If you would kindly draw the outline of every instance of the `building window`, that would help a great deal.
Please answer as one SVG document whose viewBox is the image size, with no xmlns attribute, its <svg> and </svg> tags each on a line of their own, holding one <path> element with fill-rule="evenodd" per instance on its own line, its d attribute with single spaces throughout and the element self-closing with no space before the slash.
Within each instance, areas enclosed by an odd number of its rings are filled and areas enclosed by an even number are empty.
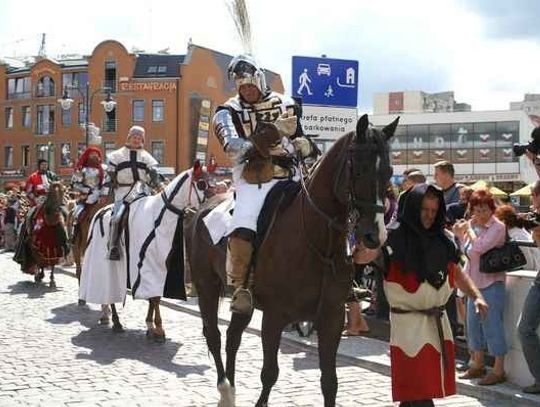
<svg viewBox="0 0 540 407">
<path fill-rule="evenodd" d="M 106 132 L 116 132 L 116 121 L 117 123 L 116 116 L 116 109 L 115 109 L 110 112 L 105 112 L 104 114 L 103 131 Z"/>
<path fill-rule="evenodd" d="M 28 167 L 30 162 L 30 146 L 28 145 L 25 145 L 21 146 L 21 166 L 24 167 Z"/>
<path fill-rule="evenodd" d="M 116 62 L 112 61 L 107 61 L 105 64 L 105 78 L 104 87 L 109 88 L 112 94 L 116 92 Z"/>
<path fill-rule="evenodd" d="M 48 152 L 49 148 L 49 146 L 45 144 L 37 144 L 36 147 L 36 156 L 37 160 L 36 161 L 43 159 L 48 161 L 49 156 Z"/>
<path fill-rule="evenodd" d="M 135 100 L 133 101 L 132 114 L 132 118 L 133 122 L 143 122 L 144 120 L 144 100 Z"/>
<path fill-rule="evenodd" d="M 164 119 L 164 101 L 162 100 L 153 100 L 152 103 L 152 121 L 157 122 L 162 122 Z"/>
<path fill-rule="evenodd" d="M 5 126 L 8 130 L 9 129 L 13 128 L 13 108 L 11 107 L 6 107 L 5 110 Z"/>
<path fill-rule="evenodd" d="M 78 124 L 80 125 L 85 123 L 86 119 L 86 111 L 84 103 L 79 103 L 78 108 Z"/>
<path fill-rule="evenodd" d="M 77 143 L 77 159 L 79 159 L 82 154 L 85 150 L 86 148 L 86 144 L 84 143 Z"/>
<path fill-rule="evenodd" d="M 31 77 L 21 77 L 19 78 L 14 78 L 8 79 L 8 99 L 27 99 L 31 97 Z"/>
<path fill-rule="evenodd" d="M 152 156 L 157 160 L 159 164 L 163 165 L 164 163 L 164 142 L 160 141 L 153 141 L 152 140 L 151 145 Z"/>
<path fill-rule="evenodd" d="M 115 150 L 115 142 L 105 142 L 104 145 L 104 149 L 105 157 L 109 156 L 107 155 L 109 154 Z"/>
<path fill-rule="evenodd" d="M 147 71 L 148 76 L 166 76 L 167 74 L 167 66 L 163 65 L 151 65 L 153 66 L 148 66 Z"/>
<path fill-rule="evenodd" d="M 73 164 L 71 158 L 71 144 L 69 143 L 63 143 L 59 146 L 61 146 L 61 150 L 60 165 L 63 166 L 70 166 Z"/>
<path fill-rule="evenodd" d="M 72 112 L 71 108 L 69 109 L 61 109 L 62 111 L 62 122 L 63 126 L 71 126 L 71 112 Z"/>
<path fill-rule="evenodd" d="M 22 126 L 26 128 L 30 127 L 31 125 L 31 110 L 30 106 L 23 106 L 22 109 Z"/>
<path fill-rule="evenodd" d="M 62 84 L 63 88 L 76 88 L 80 89 L 83 93 L 83 98 L 84 96 L 86 84 L 88 83 L 88 72 L 75 72 L 73 73 L 66 73 L 62 75 Z"/>
<path fill-rule="evenodd" d="M 37 105 L 37 115 L 36 134 L 43 135 L 53 134 L 55 126 L 55 105 Z"/>
<path fill-rule="evenodd" d="M 50 97 L 55 95 L 55 85 L 54 81 L 51 77 L 47 76 L 43 76 L 45 77 L 40 78 L 38 82 L 36 96 L 39 97 Z"/>
<path fill-rule="evenodd" d="M 12 168 L 13 166 L 13 147 L 11 146 L 5 146 L 4 151 L 5 154 L 4 159 L 4 167 L 7 168 Z"/>
</svg>

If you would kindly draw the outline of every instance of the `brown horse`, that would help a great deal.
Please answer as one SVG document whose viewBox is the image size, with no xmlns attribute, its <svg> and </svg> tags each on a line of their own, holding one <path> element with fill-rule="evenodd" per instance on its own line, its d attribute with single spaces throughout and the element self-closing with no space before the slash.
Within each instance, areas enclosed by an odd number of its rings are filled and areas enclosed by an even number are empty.
<svg viewBox="0 0 540 407">
<path fill-rule="evenodd" d="M 50 288 L 56 288 L 54 277 L 54 268 L 67 253 L 67 239 L 65 223 L 65 214 L 62 209 L 64 193 L 64 186 L 59 182 L 52 182 L 44 202 L 33 211 L 27 237 L 31 255 L 34 265 L 34 278 L 36 282 L 40 282 L 44 276 L 44 269 L 51 266 L 50 283 Z"/>
<path fill-rule="evenodd" d="M 288 206 L 276 214 L 258 248 L 252 274 L 255 305 L 264 312 L 261 333 L 264 356 L 261 380 L 264 387 L 256 405 L 266 407 L 271 389 L 278 377 L 277 353 L 283 328 L 290 322 L 313 321 L 317 329 L 321 376 L 321 385 L 325 406 L 334 406 L 337 391 L 336 354 L 340 339 L 344 315 L 344 305 L 352 279 L 352 269 L 346 258 L 347 233 L 351 233 L 368 248 L 378 248 L 384 243 L 383 200 L 392 170 L 389 162 L 388 139 L 393 136 L 398 120 L 380 130 L 371 127 L 365 114 L 357 123 L 356 130 L 341 137 L 313 168 L 299 192 Z M 225 369 L 220 354 L 221 343 L 217 314 L 219 298 L 224 292 L 226 247 L 225 239 L 214 247 L 202 219 L 210 208 L 206 208 L 199 213 L 186 233 L 188 239 L 186 243 L 194 283 L 199 295 L 199 303 L 207 345 L 215 361 L 218 377 L 218 389 L 221 394 L 220 406 L 234 405 L 235 360 L 242 333 L 252 317 L 233 313 L 227 332 L 226 351 L 227 356 Z"/>
</svg>

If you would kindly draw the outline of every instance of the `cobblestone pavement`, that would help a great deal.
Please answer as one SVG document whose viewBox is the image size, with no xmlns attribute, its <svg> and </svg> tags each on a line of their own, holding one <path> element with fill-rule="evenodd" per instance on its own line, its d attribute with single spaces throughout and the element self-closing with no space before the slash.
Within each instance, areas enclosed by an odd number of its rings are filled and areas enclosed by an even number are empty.
<svg viewBox="0 0 540 407">
<path fill-rule="evenodd" d="M 121 310 L 121 318 L 126 330 L 123 334 L 113 334 L 110 328 L 98 325 L 98 306 L 77 307 L 77 280 L 65 273 L 56 273 L 57 290 L 48 289 L 48 272 L 44 283 L 36 284 L 29 277 L 19 272 L 10 255 L 0 254 L 0 400 L 0 406 L 32 405 L 47 406 L 204 406 L 217 404 L 216 374 L 202 335 L 202 325 L 199 317 L 162 307 L 162 314 L 168 339 L 163 345 L 146 340 L 144 319 L 146 311 L 146 302 L 128 299 L 125 308 Z M 280 376 L 270 398 L 270 406 L 322 406 L 317 356 L 309 347 L 284 343 L 280 355 Z M 390 381 L 388 377 L 356 366 L 350 358 L 340 357 L 338 361 L 338 375 L 340 383 L 337 403 L 341 406 L 395 406 L 390 397 Z M 237 376 L 237 401 L 239 406 L 253 406 L 260 391 L 259 372 L 263 362 L 259 336 L 245 334 L 239 354 Z M 435 402 L 437 406 L 483 406 L 498 407 L 509 404 L 492 401 L 484 401 L 462 396 L 456 396 Z"/>
</svg>

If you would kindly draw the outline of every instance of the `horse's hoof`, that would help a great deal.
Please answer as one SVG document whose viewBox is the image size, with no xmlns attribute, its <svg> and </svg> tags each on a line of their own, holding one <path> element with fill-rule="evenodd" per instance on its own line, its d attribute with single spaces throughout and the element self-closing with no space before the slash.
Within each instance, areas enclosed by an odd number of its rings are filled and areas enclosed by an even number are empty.
<svg viewBox="0 0 540 407">
<path fill-rule="evenodd" d="M 86 301 L 82 299 L 79 299 L 78 302 L 78 306 L 84 306 L 86 305 Z"/>
<path fill-rule="evenodd" d="M 108 317 L 101 317 L 99 320 L 100 325 L 109 325 L 110 321 L 110 318 Z"/>
<path fill-rule="evenodd" d="M 112 328 L 113 333 L 123 333 L 124 331 L 124 329 L 122 325 L 120 324 L 114 324 Z"/>
<path fill-rule="evenodd" d="M 165 343 L 166 341 L 166 336 L 164 335 L 158 335 L 154 333 L 152 336 L 153 341 L 157 343 Z"/>
<path fill-rule="evenodd" d="M 228 380 L 224 379 L 221 383 L 219 383 L 217 387 L 220 394 L 220 399 L 218 403 L 218 407 L 235 407 L 235 388 L 231 386 Z"/>
<path fill-rule="evenodd" d="M 51 281 L 49 285 L 50 288 L 52 289 L 56 289 L 57 287 L 55 282 L 53 281 Z"/>
</svg>

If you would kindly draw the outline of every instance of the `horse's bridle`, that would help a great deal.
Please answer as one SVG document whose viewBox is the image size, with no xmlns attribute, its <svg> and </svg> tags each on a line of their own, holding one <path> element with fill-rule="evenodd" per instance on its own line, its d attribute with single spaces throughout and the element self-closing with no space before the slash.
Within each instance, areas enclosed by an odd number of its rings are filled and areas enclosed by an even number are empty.
<svg viewBox="0 0 540 407">
<path fill-rule="evenodd" d="M 378 142 L 377 145 L 371 145 L 363 144 L 361 148 L 357 146 L 347 146 L 348 150 L 347 159 L 343 161 L 342 166 L 338 172 L 339 176 L 335 177 L 333 188 L 334 195 L 338 195 L 338 187 L 341 176 L 346 166 L 352 174 L 349 178 L 349 186 L 347 190 L 347 199 L 349 207 L 349 211 L 354 211 L 358 217 L 362 211 L 368 211 L 373 214 L 384 213 L 385 209 L 382 204 L 368 202 L 357 199 L 354 193 L 355 189 L 354 184 L 359 181 L 354 177 L 355 166 L 352 158 L 352 154 L 359 154 L 361 156 L 369 157 L 374 153 L 379 153 L 381 145 Z M 313 200 L 305 183 L 303 171 L 300 165 L 300 180 L 302 189 L 307 200 L 311 207 L 321 216 L 325 219 L 330 227 L 338 231 L 347 230 L 348 220 L 342 223 L 328 215 L 325 211 L 318 207 Z M 370 176 L 378 176 L 376 171 L 373 173 L 364 174 L 364 178 L 370 178 Z"/>
<path fill-rule="evenodd" d="M 199 206 L 206 200 L 206 192 L 210 188 L 208 181 L 200 177 L 195 180 L 192 174 L 190 182 L 190 186 L 188 198 L 188 203 L 192 202 L 191 201 L 192 192 L 194 189 Z M 202 191 L 203 197 L 200 196 L 199 191 Z"/>
</svg>

